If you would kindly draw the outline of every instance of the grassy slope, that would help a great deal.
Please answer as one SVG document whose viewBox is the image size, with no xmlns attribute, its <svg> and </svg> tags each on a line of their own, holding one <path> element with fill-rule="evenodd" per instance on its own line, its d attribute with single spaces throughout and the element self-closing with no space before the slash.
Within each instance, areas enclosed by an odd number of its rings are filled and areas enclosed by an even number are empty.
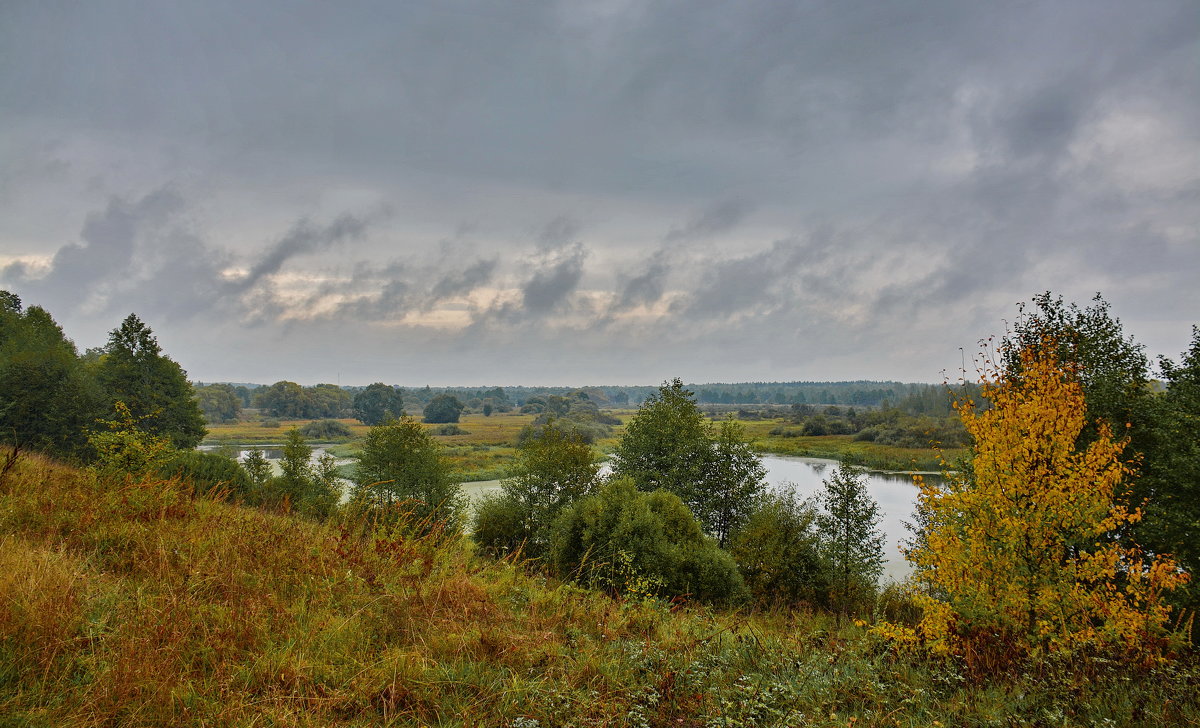
<svg viewBox="0 0 1200 728">
<path fill-rule="evenodd" d="M 0 484 L 0 726 L 205 725 L 313 726 L 424 725 L 530 726 L 607 725 L 699 726 L 720 725 L 913 726 L 920 725 L 1091 725 L 1107 717 L 1119 724 L 1181 724 L 1199 720 L 1194 671 L 1142 675 L 1132 682 L 1067 672 L 1019 682 L 974 686 L 949 667 L 893 658 L 859 627 L 804 613 L 721 613 L 657 603 L 623 603 L 474 557 L 465 542 L 353 537 L 353 530 L 191 497 L 175 482 L 106 481 L 35 458 L 25 458 Z"/>
</svg>

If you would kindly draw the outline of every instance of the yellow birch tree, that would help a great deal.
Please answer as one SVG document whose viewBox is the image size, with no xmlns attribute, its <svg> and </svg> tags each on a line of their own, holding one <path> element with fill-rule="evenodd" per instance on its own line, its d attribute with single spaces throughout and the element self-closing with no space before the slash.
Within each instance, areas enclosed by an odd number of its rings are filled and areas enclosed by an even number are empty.
<svg viewBox="0 0 1200 728">
<path fill-rule="evenodd" d="M 884 624 L 878 630 L 886 636 L 926 644 L 934 653 L 960 655 L 976 666 L 994 664 L 1007 658 L 1094 649 L 1142 659 L 1157 659 L 1168 642 L 1169 610 L 1161 595 L 1187 581 L 1187 577 L 1168 556 L 1148 557 L 1135 548 L 1116 543 L 1114 532 L 1140 519 L 1140 511 L 1120 505 L 1117 499 L 1131 470 L 1119 459 L 1124 446 L 1103 423 L 1098 438 L 1082 450 L 1075 449 L 1076 438 L 1086 423 L 1085 397 L 1074 373 L 1058 365 L 1052 344 L 1020 350 L 1022 365 L 1020 380 L 1004 379 L 995 369 L 983 372 L 982 392 L 992 406 L 980 413 L 970 400 L 955 405 L 976 446 L 970 474 L 948 474 L 944 485 L 916 479 L 921 490 L 919 505 L 926 519 L 924 539 L 906 555 L 916 568 L 924 617 L 915 630 Z"/>
</svg>

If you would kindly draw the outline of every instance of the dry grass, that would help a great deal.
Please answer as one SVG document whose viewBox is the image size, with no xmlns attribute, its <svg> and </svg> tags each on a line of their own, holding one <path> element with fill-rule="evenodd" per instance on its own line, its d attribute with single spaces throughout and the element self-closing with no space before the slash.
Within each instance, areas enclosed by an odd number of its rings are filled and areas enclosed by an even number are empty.
<svg viewBox="0 0 1200 728">
<path fill-rule="evenodd" d="M 402 531 L 367 533 L 355 522 L 321 524 L 194 497 L 176 482 L 132 479 L 108 481 L 34 457 L 24 457 L 0 484 L 0 726 L 410 726 L 704 726 L 811 725 L 819 726 L 1003 725 L 1185 724 L 1199 720 L 1195 669 L 1170 666 L 1130 679 L 1127 672 L 1075 681 L 1054 674 L 1033 685 L 967 686 L 953 667 L 895 659 L 860 628 L 807 612 L 723 613 L 658 602 L 623 602 L 546 579 L 517 566 L 481 560 L 458 538 L 406 536 Z"/>
</svg>

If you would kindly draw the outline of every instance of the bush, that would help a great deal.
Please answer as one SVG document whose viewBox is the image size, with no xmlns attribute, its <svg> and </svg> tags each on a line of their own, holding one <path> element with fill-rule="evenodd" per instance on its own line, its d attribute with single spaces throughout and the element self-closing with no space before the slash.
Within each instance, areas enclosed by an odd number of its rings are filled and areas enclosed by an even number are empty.
<svg viewBox="0 0 1200 728">
<path fill-rule="evenodd" d="M 816 530 L 817 510 L 809 500 L 799 500 L 791 490 L 783 493 L 767 493 L 759 497 L 744 526 L 735 533 L 731 541 L 730 550 L 754 598 L 763 604 L 778 603 L 795 604 L 801 602 L 823 604 L 828 593 Z"/>
<path fill-rule="evenodd" d="M 300 428 L 300 432 L 305 438 L 321 440 L 348 438 L 352 436 L 350 429 L 340 421 L 333 419 L 325 419 L 308 423 Z"/>
<path fill-rule="evenodd" d="M 515 499 L 503 493 L 491 493 L 482 498 L 475 510 L 472 522 L 472 538 L 486 553 L 498 557 L 514 552 L 530 539 L 530 533 L 526 526 L 526 509 Z"/>
<path fill-rule="evenodd" d="M 704 602 L 731 603 L 743 601 L 749 594 L 732 558 L 701 532 L 699 524 L 678 496 L 662 490 L 649 493 L 639 492 L 630 478 L 618 478 L 610 482 L 595 495 L 584 498 L 565 510 L 556 522 L 551 555 L 556 570 L 563 576 L 572 576 L 586 584 L 606 589 L 613 593 L 667 597 L 689 596 Z"/>
<path fill-rule="evenodd" d="M 443 425 L 434 429 L 434 434 L 446 436 L 453 435 L 464 435 L 471 434 L 467 431 L 462 429 L 456 424 L 451 423 Z"/>
<path fill-rule="evenodd" d="M 266 419 L 261 422 L 261 427 L 265 428 L 269 428 L 273 429 L 281 427 L 281 421 L 277 419 Z"/>
<path fill-rule="evenodd" d="M 227 490 L 232 499 L 244 500 L 251 496 L 254 489 L 250 478 L 234 459 L 219 454 L 195 451 L 178 451 L 158 468 L 158 476 L 165 478 L 178 478 L 193 485 L 197 493 L 202 494 L 214 491 Z"/>
</svg>

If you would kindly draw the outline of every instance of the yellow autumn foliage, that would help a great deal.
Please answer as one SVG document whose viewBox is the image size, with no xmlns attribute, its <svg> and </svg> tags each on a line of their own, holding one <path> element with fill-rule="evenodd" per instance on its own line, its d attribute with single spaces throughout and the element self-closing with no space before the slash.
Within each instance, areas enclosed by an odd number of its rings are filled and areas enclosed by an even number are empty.
<svg viewBox="0 0 1200 728">
<path fill-rule="evenodd" d="M 996 664 L 1012 657 L 1084 650 L 1114 652 L 1136 659 L 1158 659 L 1168 642 L 1169 610 L 1162 595 L 1189 579 L 1168 556 L 1149 557 L 1114 538 L 1117 532 L 1140 518 L 1140 512 L 1118 502 L 1131 471 L 1119 458 L 1125 445 L 1103 424 L 1098 438 L 1083 450 L 1075 442 L 1087 419 L 1083 392 L 1073 373 L 1058 364 L 1050 345 L 1022 350 L 1020 379 L 1004 378 L 995 369 L 983 373 L 982 392 L 992 406 L 979 413 L 971 401 L 958 402 L 957 409 L 976 446 L 970 473 L 949 473 L 943 485 L 917 478 L 920 506 L 927 517 L 924 542 L 906 554 L 915 567 L 924 616 L 915 630 L 885 623 L 876 632 L 891 640 L 923 645 L 936 654 L 958 654 L 975 663 Z"/>
</svg>

